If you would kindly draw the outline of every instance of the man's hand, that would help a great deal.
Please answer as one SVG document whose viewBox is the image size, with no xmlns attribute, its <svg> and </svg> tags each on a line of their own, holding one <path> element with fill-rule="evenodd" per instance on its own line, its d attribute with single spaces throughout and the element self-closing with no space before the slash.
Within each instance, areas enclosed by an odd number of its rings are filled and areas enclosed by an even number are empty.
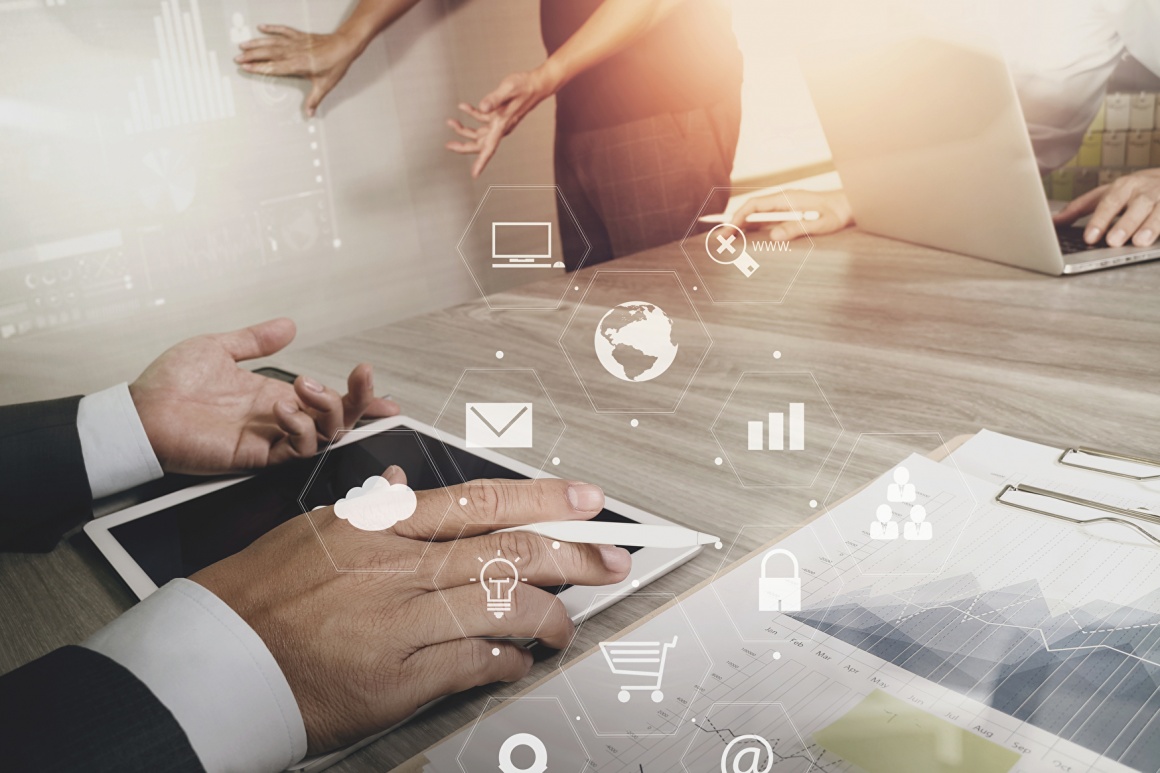
<svg viewBox="0 0 1160 773">
<path fill-rule="evenodd" d="M 478 178 L 494 155 L 502 139 L 515 128 L 526 115 L 541 102 L 554 94 L 559 86 L 559 78 L 552 75 L 549 63 L 528 72 L 513 73 L 505 77 L 496 89 L 483 98 L 477 107 L 463 102 L 458 107 L 481 124 L 475 127 L 468 127 L 456 119 L 448 119 L 448 126 L 467 141 L 448 141 L 446 148 L 458 154 L 474 154 L 479 155 L 472 167 L 472 178 Z"/>
<path fill-rule="evenodd" d="M 760 212 L 798 212 L 815 211 L 819 213 L 818 219 L 775 224 L 769 231 L 769 239 L 787 241 L 809 234 L 817 235 L 837 232 L 854 224 L 854 218 L 850 204 L 843 191 L 814 192 L 802 190 L 789 190 L 763 196 L 750 198 L 732 215 L 730 222 L 739 228 L 753 228 L 755 224 L 747 224 L 746 219 L 749 215 Z"/>
<path fill-rule="evenodd" d="M 243 52 L 233 59 L 246 72 L 265 75 L 306 77 L 311 81 L 312 87 L 304 106 L 307 117 L 313 117 L 321 102 L 345 75 L 350 66 L 365 48 L 356 37 L 340 31 L 332 34 L 320 34 L 306 33 L 283 25 L 259 25 L 258 29 L 267 36 L 243 42 L 238 46 Z"/>
<path fill-rule="evenodd" d="M 1054 217 L 1056 225 L 1069 225 L 1087 213 L 1093 213 L 1084 232 L 1084 242 L 1095 245 L 1106 232 L 1106 243 L 1113 248 L 1125 245 L 1130 238 L 1135 246 L 1151 246 L 1160 236 L 1160 169 L 1148 169 L 1121 177 L 1109 185 L 1101 186 L 1078 197 Z"/>
<path fill-rule="evenodd" d="M 264 641 L 284 673 L 301 710 L 311 755 L 336 748 L 394 724 L 437 697 L 498 681 L 511 682 L 524 677 L 532 665 L 532 655 L 516 644 L 488 639 L 535 638 L 552 647 L 563 648 L 573 636 L 573 625 L 561 600 L 538 587 L 569 583 L 600 585 L 621 582 L 631 569 L 631 556 L 622 548 L 564 543 L 556 550 L 538 535 L 522 533 L 491 534 L 493 529 L 530 522 L 591 519 L 603 508 L 604 494 L 594 485 L 549 479 L 530 483 L 487 479 L 443 490 L 419 492 L 416 513 L 385 532 L 364 532 L 335 517 L 329 506 L 298 517 L 266 534 L 247 549 L 191 577 L 232 607 Z M 512 594 L 513 609 L 499 618 L 486 609 L 484 589 L 468 579 L 479 575 L 481 559 L 498 553 L 518 563 L 522 581 Z M 403 471 L 393 466 L 383 474 L 391 483 L 405 483 Z M 337 572 L 334 565 L 366 569 Z"/>
<path fill-rule="evenodd" d="M 274 354 L 289 344 L 296 333 L 293 321 L 281 318 L 227 333 L 198 336 L 176 344 L 151 363 L 128 388 L 151 444 L 164 471 L 191 474 L 214 474 L 258 469 L 294 458 L 315 455 L 321 442 L 330 441 L 339 429 L 351 427 L 361 416 L 386 417 L 400 413 L 397 403 L 374 396 L 372 367 L 361 363 L 348 376 L 348 393 L 344 396 L 303 375 L 291 385 L 238 368 L 237 362 Z"/>
</svg>

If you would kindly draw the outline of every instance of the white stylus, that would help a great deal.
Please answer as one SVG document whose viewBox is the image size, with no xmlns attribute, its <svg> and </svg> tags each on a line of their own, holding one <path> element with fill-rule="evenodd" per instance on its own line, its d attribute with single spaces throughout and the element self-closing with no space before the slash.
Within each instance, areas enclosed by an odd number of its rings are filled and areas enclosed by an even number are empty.
<svg viewBox="0 0 1160 773">
<path fill-rule="evenodd" d="M 561 521 L 535 523 L 503 529 L 498 532 L 531 532 L 553 540 L 578 543 L 667 548 L 684 548 L 721 542 L 719 537 L 699 532 L 679 526 L 593 521 Z"/>
<path fill-rule="evenodd" d="M 819 220 L 820 214 L 816 211 L 799 212 L 756 212 L 747 216 L 745 222 L 754 224 L 788 222 L 810 221 Z M 730 222 L 731 218 L 722 213 L 701 216 L 698 221 L 708 224 L 718 224 Z"/>
</svg>

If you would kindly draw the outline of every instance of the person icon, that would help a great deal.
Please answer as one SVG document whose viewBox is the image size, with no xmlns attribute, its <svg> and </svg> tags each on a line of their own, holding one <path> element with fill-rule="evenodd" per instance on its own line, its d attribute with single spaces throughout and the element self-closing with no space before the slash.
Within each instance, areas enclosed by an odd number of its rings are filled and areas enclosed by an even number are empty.
<svg viewBox="0 0 1160 773">
<path fill-rule="evenodd" d="M 888 486 L 887 497 L 887 501 L 893 503 L 910 503 L 915 501 L 916 497 L 916 490 L 914 485 L 909 482 L 909 471 L 905 466 L 900 466 L 894 470 L 893 476 L 894 482 Z"/>
<path fill-rule="evenodd" d="M 909 515 L 911 520 L 905 524 L 904 533 L 904 537 L 908 540 L 925 541 L 932 539 L 932 527 L 930 523 L 925 520 L 927 515 L 925 507 L 919 505 L 915 505 L 911 507 Z"/>
<path fill-rule="evenodd" d="M 250 27 L 246 24 L 244 15 L 239 12 L 233 12 L 231 19 L 230 39 L 232 43 L 237 44 L 250 40 L 253 36 Z"/>
<path fill-rule="evenodd" d="M 889 505 L 883 504 L 876 509 L 876 520 L 871 525 L 870 534 L 872 539 L 879 540 L 892 540 L 898 538 L 898 523 L 892 520 L 893 513 Z"/>
</svg>

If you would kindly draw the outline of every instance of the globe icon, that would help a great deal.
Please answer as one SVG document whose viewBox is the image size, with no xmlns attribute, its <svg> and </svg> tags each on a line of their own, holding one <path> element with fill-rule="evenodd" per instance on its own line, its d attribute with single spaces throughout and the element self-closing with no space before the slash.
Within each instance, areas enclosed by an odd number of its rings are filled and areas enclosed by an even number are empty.
<svg viewBox="0 0 1160 773">
<path fill-rule="evenodd" d="M 673 364 L 679 347 L 672 339 L 673 322 L 661 308 L 651 303 L 640 301 L 629 301 L 612 308 L 602 317 L 595 331 L 595 351 L 602 366 L 612 375 L 620 380 L 632 382 L 645 382 L 661 376 Z"/>
</svg>

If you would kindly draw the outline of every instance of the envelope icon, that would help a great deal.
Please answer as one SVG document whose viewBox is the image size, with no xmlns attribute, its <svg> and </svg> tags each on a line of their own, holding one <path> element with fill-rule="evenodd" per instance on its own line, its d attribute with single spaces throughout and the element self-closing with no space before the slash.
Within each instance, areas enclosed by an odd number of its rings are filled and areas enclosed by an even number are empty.
<svg viewBox="0 0 1160 773">
<path fill-rule="evenodd" d="M 533 403 L 472 403 L 466 403 L 466 443 L 468 448 L 533 448 Z"/>
</svg>

